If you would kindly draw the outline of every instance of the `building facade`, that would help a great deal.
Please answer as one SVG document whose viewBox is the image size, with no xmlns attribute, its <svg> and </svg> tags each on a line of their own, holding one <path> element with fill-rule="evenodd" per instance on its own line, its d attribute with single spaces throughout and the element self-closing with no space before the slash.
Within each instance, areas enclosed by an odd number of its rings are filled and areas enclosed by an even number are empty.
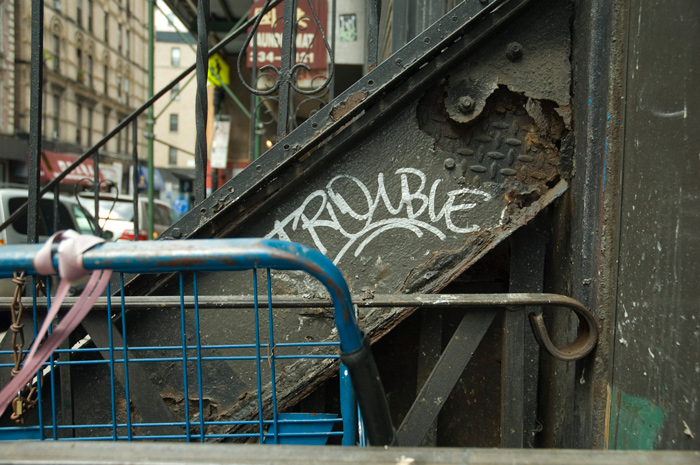
<svg viewBox="0 0 700 465">
<path fill-rule="evenodd" d="M 178 213 L 183 213 L 190 206 L 194 173 L 194 155 L 196 135 L 195 117 L 196 83 L 195 74 L 191 73 L 188 77 L 178 83 L 154 104 L 154 164 L 164 180 L 159 196 L 163 200 L 171 202 Z M 164 88 L 196 60 L 196 40 L 162 2 L 157 2 L 155 19 L 154 88 L 160 89 Z"/>
<path fill-rule="evenodd" d="M 4 140 L 12 137 L 14 130 L 14 94 L 15 42 L 14 0 L 0 0 L 0 141 L 3 142 L 3 147 L 8 147 Z M 0 158 L 0 181 L 6 181 L 9 168 L 9 159 Z"/>
<path fill-rule="evenodd" d="M 44 154 L 41 162 L 50 165 L 53 157 L 61 158 L 53 164 L 61 167 L 96 143 L 147 99 L 147 3 L 140 0 L 52 0 L 45 2 L 44 21 L 44 90 L 42 132 Z M 30 78 L 31 44 L 30 38 L 31 2 L 21 1 L 14 4 L 14 23 L 20 26 L 14 30 L 16 67 L 13 86 L 14 98 L 14 113 L 12 117 L 12 137 L 18 146 L 14 149 L 23 153 L 10 155 L 15 161 L 5 180 L 20 181 L 26 178 L 26 141 L 28 137 L 30 116 Z M 133 130 L 130 125 L 106 143 L 99 151 L 102 177 L 117 182 L 121 192 L 128 192 L 127 178 L 133 151 Z M 144 115 L 138 119 L 138 150 L 140 158 L 146 158 L 146 141 L 142 136 L 146 128 L 146 119 Z M 57 168 L 42 165 L 42 182 L 49 181 L 52 177 L 50 171 Z"/>
</svg>

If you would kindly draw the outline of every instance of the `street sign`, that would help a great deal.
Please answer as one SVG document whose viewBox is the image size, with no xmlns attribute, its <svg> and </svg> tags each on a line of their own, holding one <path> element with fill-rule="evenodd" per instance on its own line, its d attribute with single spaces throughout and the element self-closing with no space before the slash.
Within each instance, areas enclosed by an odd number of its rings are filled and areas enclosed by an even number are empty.
<svg viewBox="0 0 700 465">
<path fill-rule="evenodd" d="M 189 210 L 189 203 L 187 199 L 183 197 L 180 197 L 174 201 L 172 205 L 173 209 L 177 214 L 181 215 L 185 213 Z"/>
<path fill-rule="evenodd" d="M 228 64 L 224 60 L 217 52 L 209 58 L 208 65 L 209 68 L 208 73 L 207 81 L 210 86 L 221 87 L 222 84 L 228 86 L 230 83 L 230 73 Z M 218 79 L 212 72 L 213 69 L 219 77 Z"/>
<path fill-rule="evenodd" d="M 211 149 L 211 168 L 226 168 L 227 163 L 229 142 L 230 127 L 231 123 L 229 118 L 222 118 L 214 121 L 213 135 Z"/>
<path fill-rule="evenodd" d="M 313 70 L 312 74 L 317 75 L 319 70 L 326 70 L 328 53 L 319 28 L 312 11 L 307 2 L 300 2 L 297 8 L 296 54 L 294 63 L 303 63 L 307 65 Z M 263 18 L 256 32 L 257 46 L 257 67 L 260 68 L 266 65 L 272 65 L 279 69 L 281 62 L 281 49 L 283 29 L 283 3 L 268 12 Z M 327 29 L 328 19 L 328 6 L 326 0 L 312 0 L 312 4 L 322 28 Z M 256 0 L 250 8 L 249 19 L 260 12 L 266 0 Z M 248 50 L 248 68 L 253 66 L 253 42 L 251 41 Z M 298 78 L 304 80 L 306 71 L 302 69 L 298 73 Z M 326 38 L 330 40 L 328 33 Z"/>
</svg>

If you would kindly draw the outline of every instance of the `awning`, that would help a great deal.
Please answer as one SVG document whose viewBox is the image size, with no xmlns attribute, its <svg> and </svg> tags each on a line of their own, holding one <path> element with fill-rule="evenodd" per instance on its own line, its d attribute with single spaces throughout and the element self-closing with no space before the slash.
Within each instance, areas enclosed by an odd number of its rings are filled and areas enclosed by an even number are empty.
<svg viewBox="0 0 700 465">
<path fill-rule="evenodd" d="M 40 162 L 40 183 L 49 182 L 53 180 L 79 158 L 78 155 L 47 151 L 43 151 Z M 86 178 L 94 181 L 94 164 L 92 159 L 88 158 L 64 178 L 61 182 L 68 184 L 76 184 Z M 101 172 L 98 179 L 103 180 Z"/>
</svg>

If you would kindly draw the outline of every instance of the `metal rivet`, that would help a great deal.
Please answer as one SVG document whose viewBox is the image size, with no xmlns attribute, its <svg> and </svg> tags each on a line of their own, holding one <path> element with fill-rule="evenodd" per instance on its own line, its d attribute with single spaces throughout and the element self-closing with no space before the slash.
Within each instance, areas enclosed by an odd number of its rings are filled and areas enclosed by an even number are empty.
<svg viewBox="0 0 700 465">
<path fill-rule="evenodd" d="M 206 208 L 202 208 L 200 211 L 201 214 L 206 214 L 207 211 Z"/>
<path fill-rule="evenodd" d="M 262 166 L 258 165 L 257 167 L 256 165 L 256 170 L 257 172 L 261 172 L 262 170 Z"/>
<path fill-rule="evenodd" d="M 402 59 L 398 58 L 395 60 L 395 64 L 400 66 L 402 63 Z"/>
<path fill-rule="evenodd" d="M 518 42 L 513 42 L 507 45 L 506 56 L 510 61 L 515 61 L 521 58 L 523 53 L 522 47 Z"/>
<path fill-rule="evenodd" d="M 464 114 L 468 114 L 474 110 L 475 103 L 473 98 L 469 96 L 463 96 L 458 99 L 457 106 L 459 111 Z"/>
<path fill-rule="evenodd" d="M 179 239 L 182 235 L 180 228 L 175 227 L 172 232 L 172 237 Z"/>
<path fill-rule="evenodd" d="M 289 144 L 286 144 L 282 147 L 286 150 L 289 150 L 290 146 Z"/>
<path fill-rule="evenodd" d="M 452 158 L 448 158 L 444 160 L 444 165 L 446 169 L 451 170 L 455 168 L 456 164 L 454 159 Z"/>
</svg>

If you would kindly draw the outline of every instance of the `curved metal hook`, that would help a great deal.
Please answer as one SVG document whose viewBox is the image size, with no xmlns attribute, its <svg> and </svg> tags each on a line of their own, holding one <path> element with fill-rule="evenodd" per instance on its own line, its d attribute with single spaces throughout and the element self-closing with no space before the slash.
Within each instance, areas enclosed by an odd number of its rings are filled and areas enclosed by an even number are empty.
<svg viewBox="0 0 700 465">
<path fill-rule="evenodd" d="M 272 101 L 279 101 L 279 97 L 276 96 L 272 97 L 268 97 L 260 100 L 255 107 L 255 111 L 254 114 L 258 116 L 258 122 L 264 125 L 269 125 L 275 122 L 274 115 L 270 110 L 265 107 L 265 103 Z M 263 115 L 269 115 L 268 119 L 263 119 Z M 264 111 L 260 111 L 260 110 L 264 108 Z"/>
<path fill-rule="evenodd" d="M 565 298 L 565 300 L 553 303 L 565 306 L 573 310 L 577 317 L 579 322 L 579 328 L 577 336 L 572 342 L 560 347 L 555 346 L 549 335 L 542 314 L 529 313 L 529 317 L 534 335 L 539 344 L 551 355 L 559 360 L 568 361 L 579 360 L 586 356 L 594 349 L 597 344 L 599 333 L 599 325 L 595 318 L 588 309 L 579 302 L 570 298 Z"/>
<path fill-rule="evenodd" d="M 271 94 L 276 91 L 279 86 L 279 70 L 271 65 L 267 65 L 260 69 L 265 71 L 271 68 L 275 70 L 278 78 L 273 87 L 265 91 L 261 91 L 250 86 L 244 78 L 241 71 L 242 65 L 242 61 L 246 55 L 246 51 L 257 31 L 263 17 L 268 13 L 270 4 L 272 0 L 266 0 L 253 25 L 250 32 L 247 37 L 238 56 L 237 65 L 237 71 L 241 82 L 246 88 L 249 91 L 255 95 L 262 96 L 266 96 Z"/>
<path fill-rule="evenodd" d="M 318 102 L 320 108 L 312 109 L 309 113 L 309 117 L 310 117 L 317 112 L 327 103 L 323 98 L 327 93 L 328 89 L 320 95 L 316 95 L 308 97 L 302 100 L 296 105 L 294 113 L 294 117 L 292 119 L 293 127 L 297 126 L 296 124 L 297 116 L 304 105 L 310 102 Z"/>
</svg>

